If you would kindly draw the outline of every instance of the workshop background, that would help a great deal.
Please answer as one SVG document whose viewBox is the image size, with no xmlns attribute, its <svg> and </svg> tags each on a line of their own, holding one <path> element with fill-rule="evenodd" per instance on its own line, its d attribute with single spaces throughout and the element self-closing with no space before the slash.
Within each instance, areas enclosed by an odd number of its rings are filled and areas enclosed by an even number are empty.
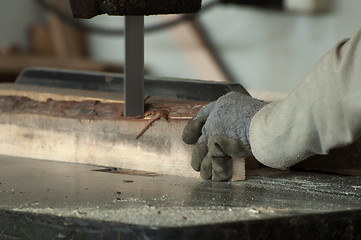
<svg viewBox="0 0 361 240">
<path fill-rule="evenodd" d="M 229 76 L 250 90 L 272 92 L 286 93 L 295 88 L 319 58 L 339 41 L 353 35 L 361 26 L 360 10 L 361 4 L 360 0 L 331 0 L 325 11 L 318 13 L 299 13 L 260 9 L 230 4 L 218 4 L 201 14 L 198 19 L 205 31 L 221 62 L 230 72 Z M 147 34 L 145 38 L 145 63 L 147 74 L 155 76 L 163 76 L 175 78 L 183 78 L 213 80 L 228 80 L 215 67 L 214 61 L 205 58 L 208 53 L 191 35 L 190 28 L 177 27 Z M 6 55 L 13 54 L 29 55 L 30 49 L 34 48 L 34 37 L 30 35 L 32 26 L 50 20 L 45 10 L 29 0 L 0 0 L 0 55 L 4 64 L 0 64 L 0 72 L 6 72 L 11 66 L 6 65 Z M 94 61 L 109 63 L 115 69 L 124 62 L 124 42 L 122 36 L 106 36 L 89 32 L 86 36 L 86 48 L 87 56 Z M 123 28 L 124 17 L 96 16 L 92 21 L 82 20 L 91 25 L 114 29 Z M 173 16 L 147 16 L 145 20 L 145 25 L 162 23 L 170 20 Z M 213 0 L 203 0 L 204 6 Z"/>
</svg>

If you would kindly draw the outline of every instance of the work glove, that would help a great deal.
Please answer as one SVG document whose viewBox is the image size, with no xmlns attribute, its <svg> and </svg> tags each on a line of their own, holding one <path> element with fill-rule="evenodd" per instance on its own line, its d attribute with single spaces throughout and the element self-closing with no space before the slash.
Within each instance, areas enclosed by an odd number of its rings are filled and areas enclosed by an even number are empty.
<svg viewBox="0 0 361 240">
<path fill-rule="evenodd" d="M 254 115 L 267 103 L 242 93 L 234 92 L 230 92 L 217 100 L 203 107 L 193 119 L 188 122 L 184 129 L 182 138 L 185 143 L 190 144 L 196 144 L 192 154 L 192 159 L 191 164 L 193 169 L 200 172 L 201 177 L 206 180 L 211 179 L 214 181 L 222 181 L 229 180 L 232 175 L 232 158 L 243 158 L 252 155 L 251 148 L 249 142 L 249 129 L 250 123 Z"/>
</svg>

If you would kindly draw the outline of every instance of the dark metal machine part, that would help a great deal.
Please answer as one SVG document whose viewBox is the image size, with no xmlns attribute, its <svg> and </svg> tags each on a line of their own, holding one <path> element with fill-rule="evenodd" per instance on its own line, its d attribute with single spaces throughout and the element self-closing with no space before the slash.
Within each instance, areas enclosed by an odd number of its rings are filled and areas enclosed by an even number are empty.
<svg viewBox="0 0 361 240">
<path fill-rule="evenodd" d="M 152 0 L 135 1 L 125 0 L 70 0 L 70 2 L 73 12 L 74 17 L 79 18 L 91 18 L 97 15 L 105 14 L 112 15 L 143 15 L 166 14 L 193 13 L 198 12 L 201 7 L 201 0 Z"/>
<path fill-rule="evenodd" d="M 87 90 L 123 93 L 124 87 L 124 74 L 105 73 L 101 73 L 82 71 L 66 70 L 42 68 L 29 68 L 23 70 L 16 79 L 16 83 L 52 87 L 66 88 Z M 217 99 L 221 96 L 229 92 L 234 91 L 249 94 L 240 84 L 204 81 L 183 79 L 157 78 L 151 77 L 145 77 L 144 82 L 144 95 L 157 97 L 208 101 L 213 101 Z"/>
<path fill-rule="evenodd" d="M 356 177 L 303 172 L 280 171 L 268 169 L 258 175 L 249 176 L 246 182 L 215 182 L 172 176 L 157 176 L 153 177 L 99 172 L 97 167 L 0 156 L 0 239 L 179 239 L 329 239 L 361 239 L 361 179 Z"/>
<path fill-rule="evenodd" d="M 275 9 L 283 9 L 285 0 L 221 0 L 221 2 L 226 3 L 232 3 L 242 5 L 246 5 L 264 8 Z"/>
<path fill-rule="evenodd" d="M 125 116 L 139 116 L 144 117 L 144 16 L 125 16 L 125 61 L 124 86 L 124 96 L 125 112 Z"/>
</svg>

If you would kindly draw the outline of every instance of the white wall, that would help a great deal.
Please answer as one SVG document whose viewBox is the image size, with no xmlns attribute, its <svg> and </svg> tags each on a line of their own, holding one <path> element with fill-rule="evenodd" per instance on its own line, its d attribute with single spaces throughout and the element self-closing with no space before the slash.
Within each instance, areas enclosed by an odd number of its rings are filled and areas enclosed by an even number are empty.
<svg viewBox="0 0 361 240">
<path fill-rule="evenodd" d="M 320 15 L 312 15 L 288 14 L 227 5 L 221 5 L 202 15 L 201 19 L 212 35 L 224 58 L 240 81 L 246 88 L 254 90 L 263 90 L 281 92 L 287 92 L 294 88 L 303 78 L 310 68 L 316 63 L 319 58 L 340 40 L 350 36 L 361 27 L 361 19 L 360 15 L 361 1 L 357 0 L 334 0 L 334 9 L 331 13 Z M 146 36 L 145 57 L 146 65 L 150 67 L 153 75 L 184 78 L 198 78 L 197 73 L 178 49 L 176 44 L 168 32 L 163 32 Z M 15 42 L 26 46 L 26 37 L 25 33 L 26 25 L 41 18 L 31 0 L 0 0 L 0 46 Z M 107 37 L 91 35 L 89 39 L 90 45 L 90 52 L 95 59 L 118 62 L 122 62 L 124 58 L 124 43 L 121 37 Z M 123 27 L 123 17 L 98 16 L 92 20 L 93 24 L 103 25 L 107 27 Z M 146 17 L 146 24 L 158 22 L 158 17 Z M 210 0 L 203 0 L 204 4 Z"/>
<path fill-rule="evenodd" d="M 213 34 L 215 40 L 221 49 L 228 63 L 247 88 L 251 89 L 284 92 L 288 92 L 298 84 L 313 65 L 317 62 L 319 58 L 340 40 L 350 36 L 361 27 L 361 19 L 360 15 L 361 1 L 357 0 L 335 0 L 334 9 L 331 13 L 319 15 L 282 14 L 243 8 L 237 8 L 229 6 L 220 8 L 204 16 L 202 20 L 206 23 L 209 29 Z M 229 27 L 224 27 L 226 23 Z"/>
<path fill-rule="evenodd" d="M 6 47 L 12 44 L 16 44 L 25 48 L 25 50 L 28 46 L 27 30 L 29 25 L 35 22 L 40 21 L 44 18 L 41 11 L 31 0 L 0 0 L 0 47 Z"/>
<path fill-rule="evenodd" d="M 361 20 L 360 16 L 361 2 L 357 0 L 334 0 L 334 9 L 330 13 L 314 15 L 287 13 L 260 10 L 230 5 L 221 5 L 202 15 L 201 20 L 210 32 L 214 41 L 222 53 L 223 57 L 241 83 L 248 89 L 265 91 L 288 92 L 299 83 L 318 59 L 340 40 L 350 36 L 361 27 Z M 146 63 L 155 75 L 184 78 L 198 78 L 196 72 L 189 64 L 167 32 L 153 34 L 146 37 Z M 90 39 L 92 46 L 92 53 L 95 58 L 107 60 L 123 61 L 123 42 L 121 38 L 113 39 L 93 35 Z M 95 18 L 95 22 L 105 24 L 110 27 L 123 27 L 123 18 L 111 18 L 102 16 Z M 154 17 L 146 17 L 146 23 L 152 23 L 158 20 Z M 209 1 L 204 0 L 203 4 Z"/>
</svg>

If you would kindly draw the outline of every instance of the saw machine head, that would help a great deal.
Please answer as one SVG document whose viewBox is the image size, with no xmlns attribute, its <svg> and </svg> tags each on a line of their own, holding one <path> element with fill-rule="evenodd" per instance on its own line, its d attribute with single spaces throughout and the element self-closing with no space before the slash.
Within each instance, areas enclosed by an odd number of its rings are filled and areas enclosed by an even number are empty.
<svg viewBox="0 0 361 240">
<path fill-rule="evenodd" d="M 71 5 L 74 17 L 79 18 L 84 18 L 88 19 L 98 15 L 104 14 L 113 15 L 146 15 L 169 14 L 191 13 L 195 13 L 199 11 L 201 7 L 201 0 L 70 0 Z"/>
</svg>

